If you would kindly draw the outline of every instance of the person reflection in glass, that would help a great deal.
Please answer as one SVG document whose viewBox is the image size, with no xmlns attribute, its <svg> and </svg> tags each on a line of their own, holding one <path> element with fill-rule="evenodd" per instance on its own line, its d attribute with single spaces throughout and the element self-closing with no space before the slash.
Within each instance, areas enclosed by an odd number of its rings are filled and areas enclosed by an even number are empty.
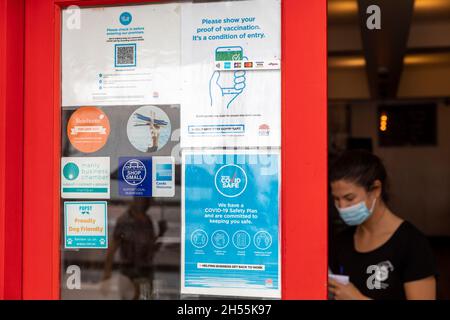
<svg viewBox="0 0 450 320">
<path fill-rule="evenodd" d="M 151 217 L 146 213 L 151 204 L 151 198 L 134 198 L 129 208 L 118 220 L 116 224 L 106 258 L 104 275 L 103 280 L 107 280 L 111 278 L 115 253 L 120 248 L 120 273 L 132 282 L 134 290 L 133 300 L 137 300 L 143 297 L 146 299 L 151 297 L 153 289 L 154 269 L 153 259 L 161 244 L 156 241 L 165 233 L 167 226 L 165 221 L 160 221 L 159 226 L 159 235 L 156 235 Z M 123 298 L 124 294 L 122 289 L 120 293 Z"/>
</svg>

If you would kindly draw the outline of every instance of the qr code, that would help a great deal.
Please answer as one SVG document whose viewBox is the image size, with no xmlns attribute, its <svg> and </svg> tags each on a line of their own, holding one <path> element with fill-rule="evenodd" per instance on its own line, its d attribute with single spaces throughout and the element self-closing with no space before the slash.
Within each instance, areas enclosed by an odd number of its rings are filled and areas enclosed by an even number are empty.
<svg viewBox="0 0 450 320">
<path fill-rule="evenodd" d="M 118 67 L 127 67 L 136 66 L 136 47 L 135 43 L 130 45 L 116 45 L 115 50 L 115 66 Z"/>
</svg>

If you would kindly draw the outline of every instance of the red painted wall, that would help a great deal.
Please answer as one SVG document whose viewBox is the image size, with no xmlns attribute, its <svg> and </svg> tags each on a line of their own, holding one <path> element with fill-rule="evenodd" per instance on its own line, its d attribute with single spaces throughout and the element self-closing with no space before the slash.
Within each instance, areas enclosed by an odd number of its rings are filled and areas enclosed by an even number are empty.
<svg viewBox="0 0 450 320">
<path fill-rule="evenodd" d="M 283 136 L 282 229 L 283 299 L 326 299 L 327 267 L 327 149 L 326 0 L 283 0 L 283 102 L 282 106 Z M 26 1 L 25 14 L 25 60 L 23 193 L 11 194 L 9 179 L 7 189 L 0 183 L 0 192 L 11 196 L 10 204 L 19 204 L 23 195 L 23 299 L 59 299 L 60 263 L 59 247 L 60 241 L 59 209 L 60 113 L 60 5 L 98 5 L 146 2 L 152 1 L 114 0 L 40 0 Z M 1 263 L 6 258 L 13 257 L 12 261 L 19 262 L 21 231 L 13 228 L 10 234 L 0 238 L 0 275 L 18 274 L 9 269 L 14 263 Z M 0 120 L 4 123 L 21 117 L 21 82 L 4 82 L 4 72 L 0 69 L 0 89 L 4 89 L 5 85 L 15 83 L 8 98 L 17 102 L 18 110 L 0 101 Z M 14 160 L 20 160 L 20 130 L 10 125 L 9 129 L 0 131 L 0 143 L 12 141 L 8 146 L 0 145 L 0 171 L 4 173 L 5 156 L 11 149 L 16 151 Z M 0 203 L 0 230 L 5 230 L 5 221 L 17 227 L 19 221 L 12 211 L 7 211 L 4 203 Z M 13 70 L 13 64 L 4 62 L 4 49 L 12 50 L 4 40 L 0 40 L 0 63 Z M 0 281 L 0 289 L 9 292 L 20 291 L 20 279 L 6 290 L 7 282 Z M 14 243 L 11 249 L 5 250 L 5 243 Z M 21 184 L 17 182 L 14 190 L 20 190 Z M 11 61 L 19 62 L 20 56 Z M 13 14 L 19 15 L 20 9 Z M 7 0 L 0 0 L 1 5 Z M 21 0 L 10 0 L 17 3 Z"/>
</svg>

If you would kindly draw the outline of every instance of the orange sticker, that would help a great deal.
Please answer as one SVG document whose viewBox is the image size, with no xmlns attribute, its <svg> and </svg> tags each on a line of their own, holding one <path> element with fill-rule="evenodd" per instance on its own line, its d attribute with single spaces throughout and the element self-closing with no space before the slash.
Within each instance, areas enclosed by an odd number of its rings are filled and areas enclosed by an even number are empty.
<svg viewBox="0 0 450 320">
<path fill-rule="evenodd" d="M 100 150 L 107 142 L 110 132 L 110 126 L 108 118 L 103 111 L 95 107 L 81 107 L 72 114 L 69 120 L 67 128 L 67 134 L 72 145 L 78 150 L 84 153 L 91 153 Z"/>
</svg>

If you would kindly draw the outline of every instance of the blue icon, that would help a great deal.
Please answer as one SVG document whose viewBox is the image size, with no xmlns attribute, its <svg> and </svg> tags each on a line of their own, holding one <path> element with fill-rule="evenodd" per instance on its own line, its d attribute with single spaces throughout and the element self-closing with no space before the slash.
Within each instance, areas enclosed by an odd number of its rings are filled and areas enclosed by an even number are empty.
<svg viewBox="0 0 450 320">
<path fill-rule="evenodd" d="M 172 164 L 157 164 L 156 167 L 156 181 L 172 181 Z"/>
<path fill-rule="evenodd" d="M 132 186 L 136 186 L 139 185 L 145 180 L 147 173 L 146 167 L 143 162 L 137 159 L 133 159 L 128 161 L 124 164 L 124 165 L 122 169 L 122 176 L 124 181 L 128 184 Z"/>
<path fill-rule="evenodd" d="M 235 233 L 234 234 L 232 240 L 234 246 L 238 249 L 243 250 L 250 246 L 251 241 L 251 237 L 250 236 L 246 231 L 240 230 Z"/>
<path fill-rule="evenodd" d="M 208 242 L 208 236 L 205 231 L 201 230 L 195 230 L 191 235 L 191 242 L 195 248 L 202 248 L 206 246 Z"/>
<path fill-rule="evenodd" d="M 125 12 L 120 15 L 120 21 L 122 25 L 126 25 L 125 26 L 130 24 L 132 20 L 132 16 L 129 12 Z"/>
<path fill-rule="evenodd" d="M 72 181 L 78 178 L 79 174 L 79 167 L 74 163 L 68 163 L 64 166 L 63 171 L 64 178 L 70 181 Z"/>
<path fill-rule="evenodd" d="M 225 62 L 224 64 L 224 68 L 227 69 L 231 69 L 231 62 Z"/>
<path fill-rule="evenodd" d="M 247 186 L 247 176 L 244 170 L 239 166 L 232 164 L 221 167 L 217 172 L 215 176 L 215 185 L 218 192 L 224 196 L 229 198 L 233 198 L 238 196 L 242 194 L 245 190 Z"/>
<path fill-rule="evenodd" d="M 268 232 L 264 231 L 260 231 L 254 235 L 254 243 L 257 248 L 261 250 L 267 250 L 272 244 L 272 238 L 270 234 Z"/>
<path fill-rule="evenodd" d="M 218 249 L 223 249 L 228 246 L 229 241 L 229 237 L 227 233 L 226 232 L 222 230 L 217 230 L 219 231 L 215 231 L 212 235 L 212 245 Z"/>
</svg>

